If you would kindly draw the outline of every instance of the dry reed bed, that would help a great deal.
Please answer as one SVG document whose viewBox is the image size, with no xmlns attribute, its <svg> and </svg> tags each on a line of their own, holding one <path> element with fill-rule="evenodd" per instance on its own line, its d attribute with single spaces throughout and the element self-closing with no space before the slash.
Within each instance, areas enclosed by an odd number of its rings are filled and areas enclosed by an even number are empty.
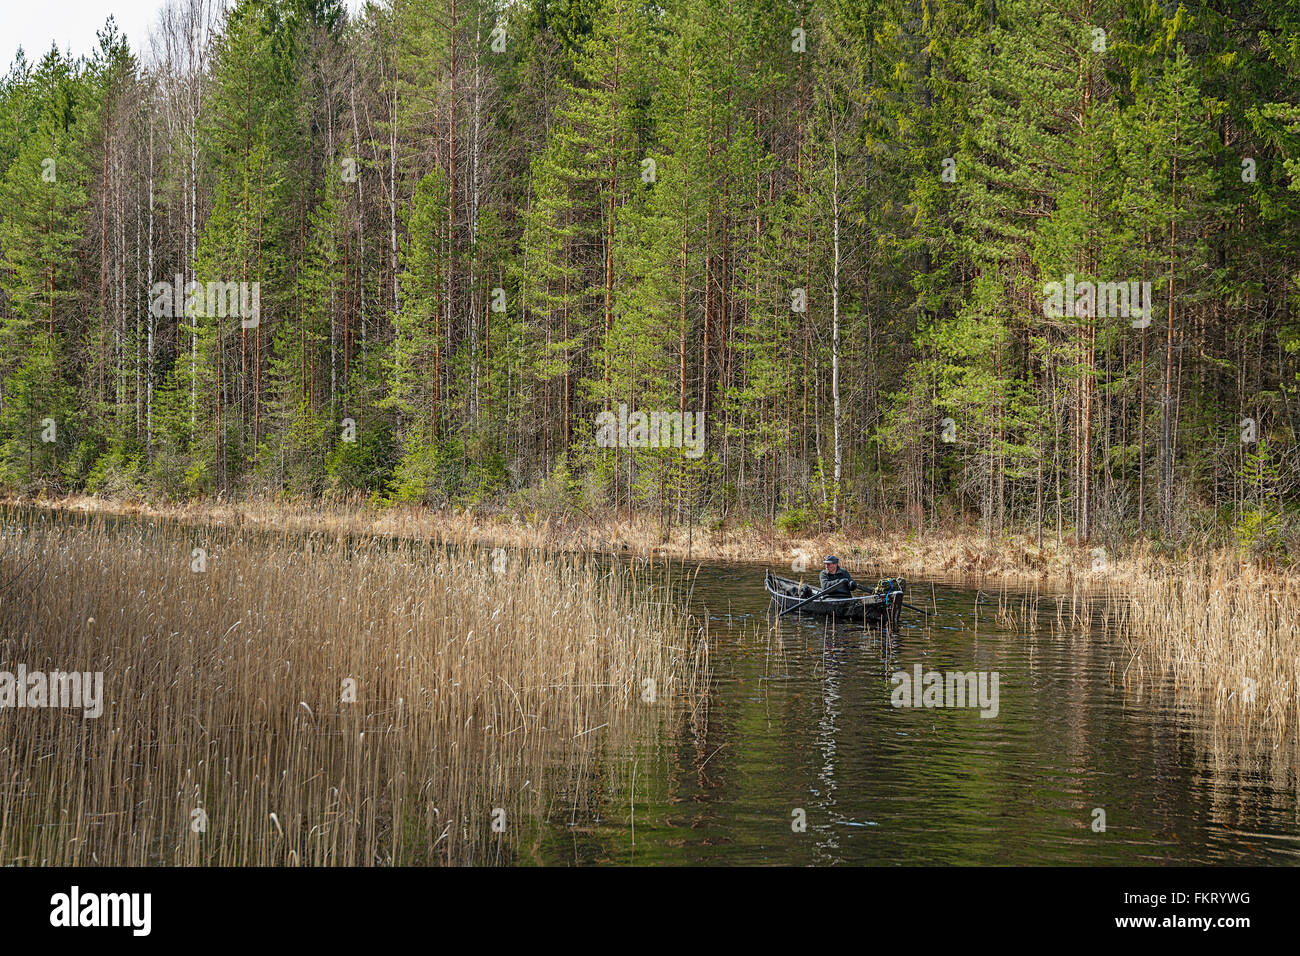
<svg viewBox="0 0 1300 956">
<path fill-rule="evenodd" d="M 1131 576 L 1118 580 L 1111 573 L 1076 575 L 1069 588 L 1045 596 L 1038 591 L 1010 594 L 1006 586 L 989 594 L 998 626 L 1010 632 L 1029 632 L 1039 625 L 1039 606 L 1045 599 L 1056 606 L 1051 625 L 1054 632 L 1109 632 L 1124 642 L 1128 657 L 1115 665 L 1116 678 L 1126 686 L 1140 689 L 1148 678 L 1171 679 L 1174 692 L 1209 709 L 1214 719 L 1209 729 L 1217 740 L 1235 739 L 1237 751 L 1267 742 L 1272 750 L 1297 741 L 1292 731 L 1300 717 L 1300 578 L 1251 565 L 1229 551 L 1199 553 L 1176 566 L 1151 560 L 1133 560 Z"/>
<path fill-rule="evenodd" d="M 485 552 L 313 535 L 301 540 L 254 541 L 232 529 L 179 529 L 151 524 L 112 529 L 101 519 L 75 523 L 57 518 L 23 529 L 9 521 L 0 546 L 0 669 L 104 671 L 104 713 L 94 720 L 75 710 L 0 709 L 0 864 L 350 865 L 507 862 L 541 840 L 538 816 L 556 809 L 546 787 L 554 776 L 577 789 L 604 745 L 647 737 L 671 712 L 705 692 L 708 647 L 650 574 L 584 557 L 509 554 L 500 572 Z M 207 549 L 206 572 L 192 571 L 194 546 Z M 355 703 L 343 701 L 347 679 L 355 681 Z M 645 702 L 647 679 L 655 681 L 654 703 Z"/>
<path fill-rule="evenodd" d="M 1120 612 L 1115 627 L 1132 644 L 1134 657 L 1128 670 L 1147 668 L 1172 675 L 1176 688 L 1212 705 L 1215 715 L 1237 725 L 1237 731 L 1248 738 L 1263 735 L 1279 745 L 1293 732 L 1300 714 L 1300 580 L 1241 564 L 1227 555 L 1207 556 L 1188 563 L 1179 574 L 1154 575 L 1113 596 Z"/>
<path fill-rule="evenodd" d="M 1198 742 L 1220 769 L 1229 765 L 1236 772 L 1254 771 L 1284 786 L 1299 785 L 1295 772 L 1300 763 L 1300 736 L 1293 732 L 1300 718 L 1300 579 L 1246 563 L 1229 551 L 1199 553 L 1176 568 L 1152 562 L 1141 562 L 1142 571 L 1123 584 L 1106 575 L 1079 575 L 1067 589 L 1043 595 L 1037 590 L 1011 594 L 1005 585 L 988 595 L 997 625 L 1010 633 L 1030 633 L 1042 625 L 1038 610 L 1044 601 L 1055 610 L 1047 622 L 1054 633 L 1111 633 L 1121 641 L 1122 655 L 1112 665 L 1116 682 L 1139 697 L 1150 685 L 1165 686 L 1166 680 L 1182 704 L 1201 710 L 1209 719 L 1191 724 Z"/>
<path fill-rule="evenodd" d="M 924 534 L 890 528 L 851 527 L 833 534 L 788 534 L 769 527 L 732 521 L 721 527 L 679 524 L 667 528 L 650 516 L 607 513 L 589 516 L 509 513 L 463 510 L 435 510 L 414 506 L 376 507 L 361 501 L 201 500 L 170 504 L 115 501 L 86 495 L 54 499 L 11 499 L 14 503 L 51 510 L 166 518 L 223 526 L 388 536 L 469 545 L 658 555 L 693 560 L 764 561 L 788 567 L 798 561 L 816 573 L 826 552 L 843 554 L 857 572 L 873 566 L 885 573 L 973 580 L 1000 579 L 1066 583 L 1076 580 L 1123 580 L 1161 565 L 1139 544 L 1128 554 L 1107 555 L 1099 572 L 1097 549 L 1076 548 L 1047 541 L 1040 550 L 1028 534 L 993 540 L 961 529 L 928 531 Z"/>
</svg>

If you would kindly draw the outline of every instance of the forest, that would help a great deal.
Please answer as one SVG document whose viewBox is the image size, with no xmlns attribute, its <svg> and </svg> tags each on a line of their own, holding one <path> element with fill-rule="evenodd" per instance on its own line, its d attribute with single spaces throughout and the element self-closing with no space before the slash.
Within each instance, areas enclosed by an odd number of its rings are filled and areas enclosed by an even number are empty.
<svg viewBox="0 0 1300 956">
<path fill-rule="evenodd" d="M 1122 0 L 394 0 L 350 12 L 340 0 L 165 0 L 149 37 L 125 37 L 110 17 L 91 56 L 27 50 L 0 80 L 0 486 L 16 496 L 96 495 L 154 500 L 348 498 L 370 504 L 651 516 L 664 523 L 763 522 L 788 530 L 847 528 L 883 515 L 915 531 L 943 526 L 1088 543 L 1217 541 L 1276 556 L 1300 546 L 1300 406 L 1300 11 L 1288 0 L 1249 3 Z M 699 452 L 628 433 L 629 414 L 696 424 Z"/>
</svg>

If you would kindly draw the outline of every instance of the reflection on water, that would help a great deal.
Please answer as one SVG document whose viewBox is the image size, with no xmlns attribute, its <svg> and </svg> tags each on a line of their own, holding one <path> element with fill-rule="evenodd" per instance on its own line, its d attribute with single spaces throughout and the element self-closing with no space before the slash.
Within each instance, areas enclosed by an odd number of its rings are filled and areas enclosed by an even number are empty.
<svg viewBox="0 0 1300 956">
<path fill-rule="evenodd" d="M 912 583 L 909 601 L 933 610 L 932 618 L 905 611 L 901 633 L 889 640 L 859 626 L 836 632 L 820 620 L 788 616 L 772 626 L 760 567 L 734 566 L 701 569 L 691 598 L 697 613 L 710 619 L 714 689 L 705 716 L 671 722 L 662 739 L 595 769 L 597 791 L 553 814 L 537 856 L 548 863 L 697 864 L 1019 864 L 1300 863 L 1300 824 L 1294 754 L 1234 734 L 1155 676 L 1124 680 L 1134 651 L 1099 629 L 1089 633 L 1059 625 L 1056 603 L 1045 597 L 1036 609 L 1024 595 L 1005 595 L 1020 620 L 997 616 L 998 597 L 959 587 Z M 890 705 L 893 671 L 996 671 L 1000 677 L 999 713 L 989 720 L 976 709 L 896 708 Z M 807 831 L 791 828 L 802 810 Z M 1104 811 L 1105 832 L 1093 828 Z"/>
</svg>

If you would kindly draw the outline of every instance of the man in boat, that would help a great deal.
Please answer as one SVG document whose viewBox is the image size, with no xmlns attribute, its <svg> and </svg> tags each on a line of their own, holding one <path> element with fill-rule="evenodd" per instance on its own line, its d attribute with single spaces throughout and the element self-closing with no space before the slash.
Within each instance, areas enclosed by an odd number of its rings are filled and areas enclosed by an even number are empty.
<svg viewBox="0 0 1300 956">
<path fill-rule="evenodd" d="M 834 555 L 825 557 L 824 568 L 820 574 L 820 587 L 823 592 L 829 587 L 838 584 L 838 582 L 847 581 L 847 585 L 839 584 L 831 596 L 836 597 L 849 597 L 852 590 L 868 590 L 864 586 L 853 580 L 848 572 L 840 567 L 838 557 Z"/>
</svg>

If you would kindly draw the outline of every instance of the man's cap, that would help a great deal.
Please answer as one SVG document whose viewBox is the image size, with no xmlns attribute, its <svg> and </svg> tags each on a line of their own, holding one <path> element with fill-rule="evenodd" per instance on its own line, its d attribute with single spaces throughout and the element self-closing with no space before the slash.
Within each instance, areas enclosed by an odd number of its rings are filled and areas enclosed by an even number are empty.
<svg viewBox="0 0 1300 956">
<path fill-rule="evenodd" d="M 824 564 L 829 564 L 833 563 L 838 564 L 839 560 L 837 556 L 829 555 L 824 559 Z"/>
</svg>

